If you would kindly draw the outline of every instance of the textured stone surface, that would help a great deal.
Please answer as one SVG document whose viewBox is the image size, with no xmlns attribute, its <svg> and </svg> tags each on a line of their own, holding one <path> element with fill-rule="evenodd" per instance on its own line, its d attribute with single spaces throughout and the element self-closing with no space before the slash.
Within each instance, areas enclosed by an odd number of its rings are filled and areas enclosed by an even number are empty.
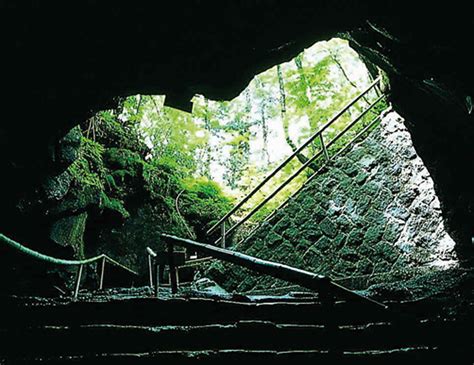
<svg viewBox="0 0 474 365">
<path fill-rule="evenodd" d="M 379 282 L 395 281 L 428 271 L 456 265 L 455 244 L 444 228 L 439 202 L 436 196 L 430 175 L 413 149 L 411 139 L 401 117 L 393 111 L 385 115 L 381 124 L 367 139 L 356 145 L 327 171 L 316 178 L 285 207 L 244 242 L 241 247 L 235 247 L 265 259 L 274 260 L 310 270 L 341 280 L 347 285 L 358 288 L 363 288 Z M 208 274 L 228 289 L 242 291 L 288 285 L 265 277 L 259 277 L 239 268 L 214 263 Z M 299 206 L 302 214 L 295 215 L 292 208 L 295 204 Z"/>
</svg>

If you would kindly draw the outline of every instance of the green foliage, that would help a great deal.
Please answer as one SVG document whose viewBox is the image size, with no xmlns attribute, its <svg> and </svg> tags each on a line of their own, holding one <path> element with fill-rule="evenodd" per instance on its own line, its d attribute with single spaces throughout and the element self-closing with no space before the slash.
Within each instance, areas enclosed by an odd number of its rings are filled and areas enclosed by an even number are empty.
<svg viewBox="0 0 474 365">
<path fill-rule="evenodd" d="M 100 190 L 103 189 L 102 177 L 104 176 L 105 172 L 102 158 L 105 148 L 98 143 L 84 137 L 81 140 L 81 145 L 79 155 L 75 162 L 69 167 L 69 171 L 73 177 L 76 185 L 84 187 L 89 186 L 95 187 Z"/>
<path fill-rule="evenodd" d="M 101 192 L 100 197 L 100 202 L 99 207 L 102 209 L 108 209 L 108 210 L 116 212 L 120 215 L 122 219 L 126 219 L 130 217 L 130 213 L 126 210 L 124 206 L 124 202 L 114 198 L 109 198 L 106 194 L 105 192 Z"/>
<path fill-rule="evenodd" d="M 117 108 L 100 112 L 82 125 L 82 139 L 78 158 L 67 171 L 72 177 L 72 188 L 56 210 L 60 212 L 72 212 L 89 211 L 89 219 L 96 219 L 109 225 L 97 234 L 106 242 L 114 242 L 121 250 L 125 250 L 126 241 L 149 242 L 157 239 L 157 234 L 164 231 L 183 236 L 195 236 L 200 240 L 209 241 L 204 232 L 232 207 L 234 199 L 245 195 L 288 155 L 325 123 L 370 82 L 366 71 L 353 76 L 348 70 L 364 68 L 361 62 L 345 41 L 334 40 L 317 45 L 301 53 L 292 61 L 273 68 L 255 77 L 244 92 L 232 101 L 215 102 L 196 95 L 192 115 L 164 106 L 164 97 L 144 95 L 131 96 L 120 100 Z M 241 218 L 300 167 L 303 159 L 321 151 L 321 143 L 316 139 L 299 159 L 286 165 L 239 213 Z M 253 217 L 251 224 L 262 220 L 298 189 L 313 171 L 307 168 L 307 174 L 301 174 Z M 327 144 L 377 96 L 371 92 L 336 123 L 325 131 L 324 137 Z M 381 103 L 365 116 L 360 124 L 330 148 L 330 154 L 336 153 L 386 106 Z M 316 168 L 324 162 L 322 158 L 315 161 Z M 222 187 L 212 180 L 222 181 Z"/>
<path fill-rule="evenodd" d="M 60 219 L 53 224 L 50 235 L 51 239 L 60 245 L 64 246 L 69 245 L 73 248 L 76 258 L 80 259 L 84 259 L 84 246 L 83 237 L 86 225 L 87 217 L 87 211 L 76 215 L 67 216 Z"/>
<path fill-rule="evenodd" d="M 205 178 L 198 179 L 188 179 L 183 182 L 183 191 L 180 201 L 181 214 L 185 217 L 187 222 L 193 227 L 198 238 L 202 240 L 208 240 L 205 234 L 206 230 L 220 219 L 232 206 L 233 201 L 224 195 L 219 185 Z"/>
</svg>

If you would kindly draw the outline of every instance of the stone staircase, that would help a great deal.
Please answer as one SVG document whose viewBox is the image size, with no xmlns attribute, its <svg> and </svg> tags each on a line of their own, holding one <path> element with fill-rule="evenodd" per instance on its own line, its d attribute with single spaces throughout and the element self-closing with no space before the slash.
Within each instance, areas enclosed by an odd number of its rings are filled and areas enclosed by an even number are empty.
<svg viewBox="0 0 474 365">
<path fill-rule="evenodd" d="M 393 305 L 389 311 L 361 302 L 338 301 L 329 309 L 321 304 L 316 296 L 306 294 L 296 296 L 251 298 L 239 296 L 230 299 L 173 297 L 163 300 L 126 295 L 84 297 L 79 301 L 33 298 L 3 298 L 2 303 L 3 317 L 0 326 L 0 364 L 149 364 L 170 363 L 221 363 L 225 361 L 266 360 L 279 364 L 295 361 L 302 364 L 318 361 L 335 364 L 399 364 L 405 361 L 436 361 L 454 359 L 456 364 L 472 364 L 472 333 L 466 320 L 440 319 L 433 303 L 418 302 Z"/>
</svg>

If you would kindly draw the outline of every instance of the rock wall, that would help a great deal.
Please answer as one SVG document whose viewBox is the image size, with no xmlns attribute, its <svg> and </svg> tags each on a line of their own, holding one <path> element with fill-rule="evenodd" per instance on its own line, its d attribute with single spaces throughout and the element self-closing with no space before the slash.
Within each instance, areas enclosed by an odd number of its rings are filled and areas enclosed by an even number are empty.
<svg viewBox="0 0 474 365">
<path fill-rule="evenodd" d="M 425 272 L 455 266 L 457 262 L 454 247 L 455 243 L 445 230 L 441 213 L 440 203 L 435 193 L 433 182 L 421 159 L 417 156 L 402 118 L 396 112 L 390 112 L 383 116 L 381 125 L 370 134 L 368 138 L 356 145 L 347 153 L 336 161 L 323 173 L 314 179 L 284 207 L 262 225 L 236 249 L 261 258 L 287 263 L 338 279 L 354 289 L 361 289 L 377 283 L 410 278 Z M 214 263 L 206 274 L 229 290 L 246 291 L 288 285 L 267 277 L 259 277 L 237 267 Z"/>
</svg>

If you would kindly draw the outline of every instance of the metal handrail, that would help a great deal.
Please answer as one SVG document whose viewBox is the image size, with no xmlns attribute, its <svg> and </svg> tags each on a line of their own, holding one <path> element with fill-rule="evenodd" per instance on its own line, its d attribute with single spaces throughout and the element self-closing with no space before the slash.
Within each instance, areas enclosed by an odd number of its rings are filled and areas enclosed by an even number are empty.
<svg viewBox="0 0 474 365">
<path fill-rule="evenodd" d="M 304 149 L 318 137 L 321 136 L 324 131 L 336 121 L 351 107 L 356 103 L 378 84 L 382 81 L 381 77 L 379 77 L 363 91 L 353 99 L 343 108 L 327 122 L 324 126 L 311 136 L 298 148 L 270 173 L 248 194 L 226 214 L 217 222 L 213 226 L 207 230 L 206 234 L 208 235 L 212 233 L 223 223 L 239 209 L 253 196 L 274 176 L 290 162 L 295 157 Z"/>
<path fill-rule="evenodd" d="M 334 282 L 328 277 L 287 265 L 261 259 L 256 257 L 207 244 L 201 243 L 187 239 L 180 238 L 172 235 L 164 234 L 160 236 L 167 242 L 169 253 L 172 254 L 174 245 L 192 249 L 203 253 L 223 261 L 238 265 L 259 273 L 269 275 L 275 278 L 299 285 L 312 290 L 318 290 L 321 296 L 325 296 L 332 292 L 332 294 L 341 296 L 346 298 L 363 300 L 384 308 L 389 309 L 386 305 L 357 293 Z"/>
<path fill-rule="evenodd" d="M 329 142 L 325 144 L 323 140 L 322 141 L 323 149 L 310 158 L 297 170 L 291 175 L 258 204 L 243 218 L 239 221 L 235 223 L 227 230 L 223 229 L 222 235 L 216 240 L 216 244 L 220 243 L 224 240 L 226 235 L 229 235 L 239 227 L 246 222 L 258 211 L 271 200 L 292 181 L 298 176 L 317 159 L 324 154 L 327 162 L 328 162 L 332 159 L 326 150 L 329 148 L 341 138 L 349 130 L 358 122 L 386 96 L 382 94 L 342 130 Z M 344 148 L 344 151 L 347 147 L 347 146 L 353 143 L 351 140 Z M 322 137 L 321 130 L 316 133 Z M 373 125 L 373 121 L 369 124 L 369 125 Z M 365 132 L 367 127 L 362 131 Z M 360 137 L 360 132 L 357 137 Z M 224 226 L 224 221 L 221 226 Z"/>
<path fill-rule="evenodd" d="M 84 265 L 90 264 L 96 262 L 101 261 L 101 272 L 99 284 L 99 289 L 102 290 L 103 288 L 105 269 L 105 263 L 107 262 L 124 270 L 130 273 L 138 276 L 138 273 L 104 254 L 99 255 L 91 258 L 80 260 L 71 260 L 56 258 L 31 249 L 19 243 L 0 233 L 0 242 L 5 244 L 15 249 L 20 252 L 39 260 L 42 261 L 58 265 L 73 266 L 79 266 L 75 284 L 74 298 L 77 298 L 80 286 L 80 282 Z"/>
<path fill-rule="evenodd" d="M 278 211 L 286 205 L 300 192 L 307 186 L 310 181 L 311 181 L 323 171 L 326 169 L 327 164 L 323 164 L 320 168 L 311 175 L 308 178 L 305 182 L 284 201 L 266 217 L 265 217 L 263 221 L 269 221 L 276 213 Z M 330 158 L 333 160 L 337 157 L 342 154 L 363 135 L 370 130 L 380 122 L 380 115 L 378 115 L 340 150 Z M 249 232 L 246 237 L 251 237 L 255 233 L 259 226 L 257 226 Z M 243 238 L 237 245 L 241 244 L 246 238 Z M 339 137 L 336 135 L 335 139 Z M 217 242 L 221 241 L 219 239 Z M 332 144 L 332 141 L 329 143 Z"/>
</svg>

